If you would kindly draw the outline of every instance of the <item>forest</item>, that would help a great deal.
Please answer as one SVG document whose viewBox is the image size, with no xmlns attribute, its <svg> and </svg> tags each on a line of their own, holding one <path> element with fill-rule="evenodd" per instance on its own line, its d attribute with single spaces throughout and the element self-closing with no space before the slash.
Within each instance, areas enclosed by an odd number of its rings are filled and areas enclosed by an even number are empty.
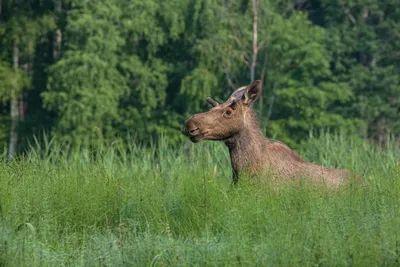
<svg viewBox="0 0 400 267">
<path fill-rule="evenodd" d="M 0 0 L 0 163 L 0 266 L 327 266 L 400 266 L 400 75 L 400 0 L 77 0 Z M 286 178 L 269 175 L 240 175 L 237 185 L 232 183 L 232 166 L 227 148 L 220 142 L 191 143 L 180 131 L 186 119 L 195 113 L 208 110 L 207 96 L 219 101 L 225 101 L 236 88 L 247 85 L 254 80 L 262 80 L 263 92 L 253 107 L 264 135 L 288 143 L 305 161 L 346 170 L 360 177 L 361 183 L 350 180 L 334 190 L 307 177 Z"/>
<path fill-rule="evenodd" d="M 90 146 L 100 143 L 124 142 L 147 143 L 166 135 L 174 143 L 181 142 L 180 127 L 190 114 L 208 109 L 205 98 L 211 96 L 223 101 L 235 89 L 257 79 L 263 80 L 263 96 L 255 106 L 261 126 L 266 135 L 286 142 L 293 147 L 299 147 L 312 134 L 318 135 L 321 129 L 333 132 L 341 131 L 379 143 L 385 143 L 389 136 L 399 139 L 400 133 L 400 39 L 400 0 L 277 0 L 170 0 L 166 1 L 142 0 L 0 0 L 0 145 L 11 157 L 24 150 L 34 138 L 41 139 L 45 136 L 73 145 Z"/>
</svg>

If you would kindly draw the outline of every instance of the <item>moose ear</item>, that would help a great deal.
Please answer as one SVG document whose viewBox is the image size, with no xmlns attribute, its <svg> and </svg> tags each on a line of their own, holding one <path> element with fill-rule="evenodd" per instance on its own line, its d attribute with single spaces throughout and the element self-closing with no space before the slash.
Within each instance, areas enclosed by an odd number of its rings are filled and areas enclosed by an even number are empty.
<svg viewBox="0 0 400 267">
<path fill-rule="evenodd" d="M 242 98 L 244 102 L 245 103 L 249 105 L 257 100 L 258 98 L 261 94 L 262 88 L 262 84 L 261 80 L 256 80 L 249 84 L 246 88 Z"/>
</svg>

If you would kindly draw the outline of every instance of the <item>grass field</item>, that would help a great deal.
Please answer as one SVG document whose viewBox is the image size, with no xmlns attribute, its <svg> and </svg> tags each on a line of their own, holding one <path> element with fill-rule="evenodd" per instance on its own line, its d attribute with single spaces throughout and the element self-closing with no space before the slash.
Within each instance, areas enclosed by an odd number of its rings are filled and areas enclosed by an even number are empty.
<svg viewBox="0 0 400 267">
<path fill-rule="evenodd" d="M 314 188 L 302 182 L 276 187 L 256 184 L 244 176 L 236 187 L 231 185 L 231 173 L 228 153 L 222 143 L 205 142 L 195 145 L 187 143 L 178 148 L 170 147 L 165 140 L 152 147 L 105 147 L 96 151 L 71 151 L 62 146 L 50 143 L 34 149 L 9 165 L 4 156 L 0 163 L 0 266 L 317 266 L 400 266 L 400 149 L 390 140 L 385 148 L 377 148 L 364 142 L 340 135 L 334 136 L 324 135 L 318 139 L 310 139 L 299 153 L 308 160 L 329 166 L 345 168 L 364 176 L 368 182 L 364 186 L 350 184 L 335 192 L 324 188 Z"/>
</svg>

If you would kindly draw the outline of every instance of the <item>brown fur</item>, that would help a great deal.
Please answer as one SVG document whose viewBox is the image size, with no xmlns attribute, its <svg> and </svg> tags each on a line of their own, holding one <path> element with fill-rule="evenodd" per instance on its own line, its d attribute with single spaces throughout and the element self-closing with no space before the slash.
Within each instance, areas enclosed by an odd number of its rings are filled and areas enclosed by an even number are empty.
<svg viewBox="0 0 400 267">
<path fill-rule="evenodd" d="M 194 142 L 198 142 L 202 140 L 220 140 L 224 142 L 229 150 L 233 172 L 233 180 L 236 182 L 240 173 L 246 170 L 251 174 L 268 172 L 269 176 L 278 179 L 304 178 L 313 181 L 325 181 L 328 185 L 336 187 L 352 176 L 348 171 L 344 170 L 328 168 L 307 162 L 282 142 L 268 139 L 263 136 L 259 129 L 255 113 L 250 106 L 261 95 L 261 81 L 255 81 L 246 87 L 242 87 L 236 90 L 228 100 L 224 104 L 219 104 L 208 98 L 209 103 L 215 106 L 210 111 L 192 116 L 186 123 L 182 131 L 186 135 Z"/>
</svg>

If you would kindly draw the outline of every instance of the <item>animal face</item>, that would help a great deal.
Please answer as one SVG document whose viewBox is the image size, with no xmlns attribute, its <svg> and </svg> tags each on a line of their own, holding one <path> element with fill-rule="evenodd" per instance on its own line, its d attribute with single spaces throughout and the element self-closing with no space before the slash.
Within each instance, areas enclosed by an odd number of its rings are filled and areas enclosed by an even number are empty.
<svg viewBox="0 0 400 267">
<path fill-rule="evenodd" d="M 207 102 L 214 106 L 207 112 L 201 113 L 194 115 L 187 121 L 182 129 L 182 133 L 189 137 L 191 141 L 196 143 L 202 140 L 226 140 L 232 137 L 242 130 L 243 130 L 246 125 L 246 115 L 252 103 L 257 100 L 261 93 L 261 81 L 258 80 L 253 82 L 247 86 L 239 88 L 232 94 L 226 102 L 220 104 L 210 98 L 207 98 Z"/>
</svg>

